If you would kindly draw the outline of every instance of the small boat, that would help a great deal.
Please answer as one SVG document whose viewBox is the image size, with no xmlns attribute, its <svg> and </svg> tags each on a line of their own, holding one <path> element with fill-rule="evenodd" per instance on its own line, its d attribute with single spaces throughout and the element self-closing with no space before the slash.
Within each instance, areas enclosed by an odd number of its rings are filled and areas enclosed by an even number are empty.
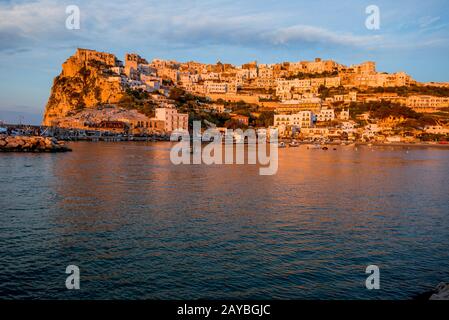
<svg viewBox="0 0 449 320">
<path fill-rule="evenodd" d="M 278 148 L 286 148 L 286 144 L 284 142 L 280 142 L 278 146 Z"/>
<path fill-rule="evenodd" d="M 318 144 L 315 144 L 306 148 L 310 149 L 319 149 L 322 147 Z"/>
<path fill-rule="evenodd" d="M 321 148 L 323 149 L 321 150 L 328 150 L 329 148 L 325 146 Z"/>
<path fill-rule="evenodd" d="M 299 147 L 299 143 L 295 140 L 293 140 L 293 141 L 289 143 L 289 147 Z"/>
</svg>

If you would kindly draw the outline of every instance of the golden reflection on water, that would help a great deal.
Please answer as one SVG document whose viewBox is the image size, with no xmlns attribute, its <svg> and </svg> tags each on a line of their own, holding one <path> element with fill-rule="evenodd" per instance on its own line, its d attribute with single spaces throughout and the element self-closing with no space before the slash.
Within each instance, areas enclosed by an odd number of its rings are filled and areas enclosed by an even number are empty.
<svg viewBox="0 0 449 320">
<path fill-rule="evenodd" d="M 217 293 L 217 288 L 208 286 L 207 280 L 236 289 L 231 297 L 261 297 L 260 293 L 267 288 L 269 297 L 291 298 L 317 294 L 330 281 L 335 281 L 336 290 L 328 295 L 339 298 L 345 297 L 346 290 L 360 281 L 357 275 L 366 263 L 378 261 L 393 274 L 395 268 L 408 269 L 413 276 L 401 281 L 411 287 L 413 282 L 423 281 L 424 275 L 415 270 L 415 265 L 430 269 L 440 265 L 447 245 L 449 220 L 447 208 L 449 199 L 447 180 L 449 176 L 448 154 L 446 150 L 372 148 L 362 147 L 357 149 L 337 146 L 337 150 L 309 150 L 304 146 L 279 150 L 279 170 L 275 176 L 259 176 L 258 165 L 171 165 L 169 155 L 171 143 L 73 143 L 74 152 L 52 159 L 47 167 L 51 191 L 55 194 L 54 203 L 50 204 L 48 218 L 61 251 L 78 248 L 96 262 L 99 270 L 109 270 L 113 265 L 121 268 L 108 278 L 91 271 L 89 280 L 106 279 L 114 284 L 115 275 L 133 281 L 151 278 L 157 297 L 205 297 L 199 292 Z M 174 281 L 174 274 L 178 275 L 178 295 L 165 288 Z M 196 279 L 199 287 L 192 288 L 191 279 Z M 366 297 L 367 292 L 357 291 L 355 295 Z M 143 272 L 136 274 L 136 267 Z"/>
</svg>

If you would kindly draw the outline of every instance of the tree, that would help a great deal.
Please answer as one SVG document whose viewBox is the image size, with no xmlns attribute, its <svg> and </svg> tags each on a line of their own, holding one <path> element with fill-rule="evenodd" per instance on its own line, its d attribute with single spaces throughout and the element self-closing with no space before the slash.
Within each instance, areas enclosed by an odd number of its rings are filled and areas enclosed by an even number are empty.
<svg viewBox="0 0 449 320">
<path fill-rule="evenodd" d="M 255 122 L 257 127 L 268 127 L 273 125 L 274 121 L 274 117 L 275 113 L 272 111 L 262 111 L 260 114 L 260 115 L 256 120 Z"/>
<path fill-rule="evenodd" d="M 241 129 L 246 130 L 247 128 L 248 127 L 239 121 L 235 119 L 229 119 L 229 120 L 225 122 L 224 126 L 228 129 L 233 129 L 233 130 L 237 129 Z"/>
<path fill-rule="evenodd" d="M 169 98 L 176 101 L 183 101 L 186 92 L 182 89 L 177 87 L 175 87 L 171 89 L 169 93 Z"/>
</svg>

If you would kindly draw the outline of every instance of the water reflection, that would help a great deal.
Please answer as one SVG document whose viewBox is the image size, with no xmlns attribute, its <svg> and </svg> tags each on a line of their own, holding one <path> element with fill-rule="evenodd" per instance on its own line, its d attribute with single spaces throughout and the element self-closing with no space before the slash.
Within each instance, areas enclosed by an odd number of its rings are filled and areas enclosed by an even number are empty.
<svg viewBox="0 0 449 320">
<path fill-rule="evenodd" d="M 363 298 L 408 298 L 448 278 L 449 201 L 447 183 L 449 176 L 449 151 L 436 149 L 338 148 L 334 151 L 308 150 L 304 147 L 279 150 L 279 172 L 273 176 L 259 176 L 258 166 L 244 165 L 207 166 L 203 165 L 173 166 L 169 158 L 170 143 L 75 143 L 73 153 L 60 155 L 1 155 L 0 176 L 5 183 L 1 185 L 0 200 L 2 207 L 0 234 L 0 296 L 32 298 L 251 298 L 318 298 L 322 299 Z M 73 262 L 82 269 L 82 290 L 75 295 L 64 290 L 65 267 Z M 365 266 L 375 263 L 381 267 L 382 291 L 374 292 L 364 289 Z"/>
</svg>

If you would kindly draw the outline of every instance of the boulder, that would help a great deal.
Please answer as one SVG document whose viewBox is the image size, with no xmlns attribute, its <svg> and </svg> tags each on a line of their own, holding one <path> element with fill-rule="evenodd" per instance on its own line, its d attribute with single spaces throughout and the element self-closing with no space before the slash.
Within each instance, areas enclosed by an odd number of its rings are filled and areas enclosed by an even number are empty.
<svg viewBox="0 0 449 320">
<path fill-rule="evenodd" d="M 35 137 L 21 136 L 0 136 L 0 151 L 29 152 L 61 152 L 72 151 L 70 148 L 66 147 L 63 142 L 59 142 L 54 138 Z"/>
<path fill-rule="evenodd" d="M 444 283 L 440 283 L 436 288 L 435 292 L 430 298 L 430 300 L 444 300 L 448 301 L 449 299 L 449 284 Z"/>
<path fill-rule="evenodd" d="M 8 142 L 8 143 L 5 147 L 8 149 L 14 149 L 18 148 L 19 145 L 15 142 L 11 141 L 12 142 Z"/>
</svg>

